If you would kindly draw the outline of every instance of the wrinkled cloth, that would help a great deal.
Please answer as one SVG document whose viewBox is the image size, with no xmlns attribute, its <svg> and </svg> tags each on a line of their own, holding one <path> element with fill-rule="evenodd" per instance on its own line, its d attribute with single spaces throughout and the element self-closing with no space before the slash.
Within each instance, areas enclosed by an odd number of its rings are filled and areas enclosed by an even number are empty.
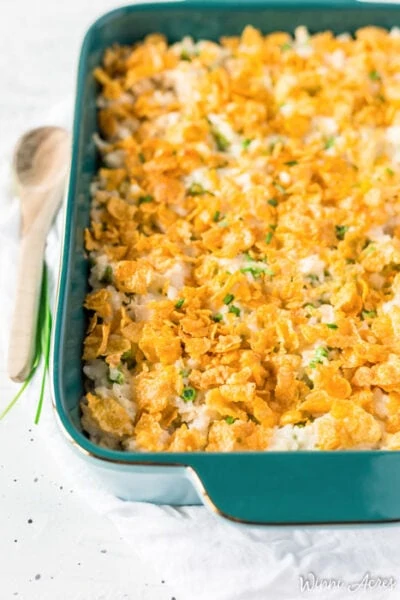
<svg viewBox="0 0 400 600">
<path fill-rule="evenodd" d="M 371 599 L 369 600 L 400 599 L 400 525 L 346 528 L 238 526 L 217 517 L 202 506 L 174 507 L 122 501 L 105 492 L 92 475 L 89 465 L 71 454 L 57 426 L 51 406 L 50 392 L 47 388 L 43 413 L 36 433 L 48 444 L 49 454 L 59 465 L 81 495 L 93 509 L 114 523 L 122 536 L 143 561 L 149 562 L 162 578 L 166 579 L 175 593 L 176 600 L 294 600 L 301 598 L 324 600 Z M 15 292 L 15 272 L 10 272 L 10 264 L 15 264 L 18 250 L 19 206 L 10 186 L 10 168 L 8 163 L 0 166 L 1 203 L 0 220 L 0 278 L 1 302 L 0 326 L 3 332 L 8 332 Z M 64 215 L 61 209 L 48 237 L 46 259 L 49 268 L 52 303 L 57 277 Z M 51 112 L 50 117 L 54 124 L 71 128 L 71 104 L 68 100 Z M 34 407 L 38 394 L 41 377 L 36 377 L 21 401 Z M 0 352 L 4 352 L 9 339 L 2 335 Z"/>
</svg>

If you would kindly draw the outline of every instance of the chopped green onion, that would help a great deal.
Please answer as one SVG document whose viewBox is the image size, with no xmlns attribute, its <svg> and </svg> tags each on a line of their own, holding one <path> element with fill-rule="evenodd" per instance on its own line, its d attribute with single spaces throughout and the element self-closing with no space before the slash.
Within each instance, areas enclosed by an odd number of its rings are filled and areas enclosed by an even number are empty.
<svg viewBox="0 0 400 600">
<path fill-rule="evenodd" d="M 250 145 L 252 141 L 252 140 L 248 138 L 248 139 L 243 140 L 242 144 L 241 144 L 243 149 L 246 150 Z"/>
<path fill-rule="evenodd" d="M 371 240 L 370 241 L 367 237 L 362 248 L 362 250 L 365 250 L 369 245 L 370 244 L 372 243 Z"/>
<path fill-rule="evenodd" d="M 373 70 L 369 72 L 369 78 L 373 81 L 377 81 L 381 79 L 381 78 L 379 74 L 376 70 Z"/>
<path fill-rule="evenodd" d="M 186 49 L 181 50 L 180 59 L 184 61 L 188 61 L 191 62 L 191 57 L 189 53 Z"/>
<path fill-rule="evenodd" d="M 113 270 L 111 266 L 109 264 L 105 269 L 103 274 L 100 280 L 100 282 L 107 285 L 111 283 L 112 282 Z"/>
<path fill-rule="evenodd" d="M 231 416 L 226 416 L 225 419 L 226 422 L 230 425 L 234 423 L 237 419 Z"/>
<path fill-rule="evenodd" d="M 386 169 L 386 173 L 390 176 L 393 176 L 395 174 L 393 170 L 391 168 L 387 167 Z"/>
<path fill-rule="evenodd" d="M 229 311 L 227 312 L 235 314 L 236 317 L 240 316 L 240 309 L 237 307 L 233 305 L 230 305 L 229 307 Z"/>
<path fill-rule="evenodd" d="M 335 227 L 335 231 L 337 239 L 339 240 L 343 240 L 346 234 L 349 229 L 349 226 L 344 226 L 346 225 L 340 226 L 342 225 L 336 225 Z"/>
<path fill-rule="evenodd" d="M 334 330 L 338 329 L 338 325 L 334 323 L 326 323 L 326 326 L 330 329 Z"/>
<path fill-rule="evenodd" d="M 272 240 L 273 236 L 273 232 L 271 231 L 269 232 L 268 232 L 265 238 L 265 242 L 266 244 L 270 244 Z"/>
<path fill-rule="evenodd" d="M 323 364 L 323 360 L 324 358 L 328 358 L 328 351 L 326 348 L 322 347 L 318 347 L 315 352 L 315 354 L 313 360 L 311 361 L 309 366 L 312 368 L 315 368 L 317 364 Z"/>
<path fill-rule="evenodd" d="M 282 194 L 286 194 L 286 190 L 283 186 L 276 182 L 273 182 L 274 187 Z"/>
<path fill-rule="evenodd" d="M 364 311 L 366 310 L 362 311 L 362 316 L 364 319 L 367 318 L 373 318 L 377 316 L 377 312 L 375 310 L 369 311 Z"/>
<path fill-rule="evenodd" d="M 154 200 L 153 196 L 150 195 L 147 195 L 139 197 L 138 202 L 139 206 L 140 205 L 144 203 L 150 203 Z"/>
<path fill-rule="evenodd" d="M 327 150 L 333 147 L 335 143 L 335 138 L 334 136 L 330 136 L 325 140 L 324 149 Z"/>
<path fill-rule="evenodd" d="M 183 305 L 185 301 L 183 298 L 179 299 L 175 304 L 175 308 L 178 309 L 182 308 Z"/>
<path fill-rule="evenodd" d="M 298 165 L 298 161 L 296 160 L 290 160 L 292 161 L 288 161 L 284 163 L 285 165 L 289 166 L 293 166 Z"/>
<path fill-rule="evenodd" d="M 212 316 L 212 320 L 215 322 L 221 322 L 223 319 L 223 315 L 221 313 L 217 313 Z"/>
<path fill-rule="evenodd" d="M 320 282 L 318 275 L 311 273 L 307 275 L 306 274 L 306 279 L 308 279 L 313 287 L 318 283 Z"/>
<path fill-rule="evenodd" d="M 124 383 L 125 379 L 123 373 L 117 368 L 110 368 L 109 371 L 109 376 L 108 374 L 109 379 L 112 383 L 116 383 L 121 385 Z"/>
<path fill-rule="evenodd" d="M 266 274 L 272 276 L 275 274 L 272 270 L 265 267 L 245 267 L 240 269 L 240 272 L 245 273 L 250 273 L 255 279 L 259 278 L 262 274 Z"/>
<path fill-rule="evenodd" d="M 133 350 L 128 350 L 122 354 L 121 357 L 121 361 L 125 363 L 128 369 L 132 369 L 136 366 L 136 362 L 133 356 L 132 351 Z"/>
<path fill-rule="evenodd" d="M 218 150 L 223 152 L 227 150 L 229 148 L 230 144 L 226 137 L 220 132 L 216 129 L 214 127 L 211 131 L 213 137 L 216 144 Z"/>
<path fill-rule="evenodd" d="M 138 155 L 139 161 L 143 164 L 145 161 L 145 157 L 143 153 L 141 152 L 139 152 Z"/>
<path fill-rule="evenodd" d="M 376 250 L 376 246 L 374 244 L 370 243 L 364 248 L 364 251 L 367 256 L 368 255 L 372 253 Z"/>
<path fill-rule="evenodd" d="M 227 305 L 231 304 L 234 299 L 234 295 L 232 294 L 228 294 L 224 297 L 223 302 L 226 306 Z"/>
<path fill-rule="evenodd" d="M 193 183 L 192 183 L 188 190 L 188 193 L 193 196 L 202 195 L 208 193 L 210 193 L 200 184 L 195 182 Z"/>
<path fill-rule="evenodd" d="M 284 51 L 282 52 L 287 51 L 292 49 L 292 45 L 289 43 L 285 43 L 281 45 L 281 50 Z"/>
<path fill-rule="evenodd" d="M 310 379 L 306 373 L 305 372 L 301 378 L 301 379 L 309 389 L 313 389 L 314 388 L 314 384 L 312 380 Z"/>
<path fill-rule="evenodd" d="M 217 210 L 214 214 L 213 219 L 214 222 L 218 222 L 220 219 L 221 215 L 220 211 Z"/>
<path fill-rule="evenodd" d="M 276 198 L 272 198 L 268 200 L 268 204 L 269 204 L 274 207 L 276 207 L 278 204 L 278 202 Z"/>
<path fill-rule="evenodd" d="M 186 402 L 193 402 L 195 399 L 197 394 L 196 390 L 192 387 L 188 386 L 185 386 L 181 395 L 182 399 Z"/>
</svg>

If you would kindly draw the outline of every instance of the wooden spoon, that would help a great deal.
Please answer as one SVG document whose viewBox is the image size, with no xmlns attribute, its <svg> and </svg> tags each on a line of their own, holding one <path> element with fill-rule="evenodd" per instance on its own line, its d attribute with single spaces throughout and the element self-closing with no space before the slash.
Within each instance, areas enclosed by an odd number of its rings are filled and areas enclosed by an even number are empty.
<svg viewBox="0 0 400 600">
<path fill-rule="evenodd" d="M 46 237 L 63 195 L 66 176 L 69 168 L 70 136 L 68 132 L 58 127 L 41 127 L 25 133 L 19 141 L 15 150 L 13 167 L 17 190 L 21 204 L 22 221 L 21 238 L 16 300 L 10 340 L 8 360 L 8 372 L 11 379 L 20 382 L 25 380 L 31 368 L 35 346 L 35 341 Z"/>
</svg>

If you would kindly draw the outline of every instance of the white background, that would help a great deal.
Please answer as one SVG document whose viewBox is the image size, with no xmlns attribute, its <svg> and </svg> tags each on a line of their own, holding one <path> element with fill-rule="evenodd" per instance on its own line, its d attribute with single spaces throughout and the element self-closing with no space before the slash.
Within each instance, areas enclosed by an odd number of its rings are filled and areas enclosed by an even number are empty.
<svg viewBox="0 0 400 600">
<path fill-rule="evenodd" d="M 81 499 L 50 456 L 33 423 L 35 406 L 26 404 L 26 398 L 22 397 L 20 402 L 0 425 L 0 600 L 170 600 L 174 595 L 173 588 L 142 563 L 137 555 L 121 538 L 112 524 L 99 516 Z M 43 117 L 61 102 L 72 103 L 78 54 L 85 30 L 96 17 L 120 4 L 111 0 L 0 0 L 0 175 L 3 185 L 9 174 L 3 162 L 9 160 L 15 141 L 24 130 L 42 123 Z M 0 334 L 0 411 L 18 387 L 8 382 L 4 364 L 7 332 L 3 330 Z M 2 264 L 0 268 L 9 269 L 9 286 L 14 287 L 14 274 L 9 266 Z M 0 310 L 7 310 L 2 297 L 0 289 Z M 3 196 L 0 200 L 0 213 L 5 201 Z"/>
</svg>

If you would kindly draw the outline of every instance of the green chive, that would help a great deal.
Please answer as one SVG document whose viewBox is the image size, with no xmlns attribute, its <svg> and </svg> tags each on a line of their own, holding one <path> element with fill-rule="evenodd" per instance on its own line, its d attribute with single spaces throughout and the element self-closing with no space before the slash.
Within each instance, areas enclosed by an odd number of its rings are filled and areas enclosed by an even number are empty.
<svg viewBox="0 0 400 600">
<path fill-rule="evenodd" d="M 328 358 L 328 351 L 326 348 L 322 347 L 318 347 L 315 352 L 315 354 L 313 360 L 311 361 L 309 366 L 312 368 L 315 368 L 317 364 L 323 364 L 323 360 L 324 358 Z"/>
<path fill-rule="evenodd" d="M 113 271 L 112 267 L 109 264 L 105 269 L 105 270 L 100 280 L 100 282 L 106 285 L 111 284 L 112 281 Z"/>
<path fill-rule="evenodd" d="M 132 351 L 131 349 L 124 352 L 121 356 L 121 362 L 125 363 L 128 369 L 133 369 L 136 365 L 136 361 L 133 356 Z"/>
<path fill-rule="evenodd" d="M 369 72 L 369 78 L 373 81 L 377 81 L 381 79 L 381 78 L 379 74 L 376 70 L 373 70 Z"/>
<path fill-rule="evenodd" d="M 387 167 L 386 169 L 386 173 L 390 176 L 393 176 L 395 174 L 393 170 L 391 168 Z"/>
<path fill-rule="evenodd" d="M 224 297 L 223 302 L 226 306 L 227 305 L 231 304 L 234 299 L 234 295 L 232 294 L 228 294 Z"/>
<path fill-rule="evenodd" d="M 272 198 L 268 200 L 268 204 L 269 204 L 274 207 L 276 207 L 278 204 L 278 202 L 276 198 Z"/>
<path fill-rule="evenodd" d="M 191 185 L 188 189 L 188 193 L 193 196 L 203 195 L 204 194 L 208 193 L 207 190 L 200 184 L 195 182 L 191 184 Z"/>
<path fill-rule="evenodd" d="M 365 247 L 364 251 L 366 255 L 368 255 L 372 253 L 376 250 L 376 246 L 374 244 L 370 243 Z"/>
<path fill-rule="evenodd" d="M 234 423 L 237 419 L 231 416 L 226 416 L 225 419 L 226 423 L 230 425 Z"/>
<path fill-rule="evenodd" d="M 183 298 L 179 299 L 175 304 L 175 308 L 178 309 L 182 308 L 183 305 L 185 301 Z"/>
<path fill-rule="evenodd" d="M 123 373 L 117 368 L 110 368 L 109 371 L 109 376 L 108 374 L 109 379 L 112 383 L 116 383 L 121 385 L 124 383 L 125 379 Z"/>
<path fill-rule="evenodd" d="M 318 283 L 320 282 L 318 275 L 311 273 L 307 275 L 306 274 L 306 279 L 308 279 L 313 286 Z"/>
<path fill-rule="evenodd" d="M 324 149 L 327 150 L 333 147 L 335 143 L 335 137 L 333 136 L 331 136 L 327 138 L 324 145 Z"/>
<path fill-rule="evenodd" d="M 373 318 L 377 316 L 377 312 L 373 310 L 371 311 L 364 311 L 366 310 L 362 311 L 362 316 L 364 319 L 367 318 Z"/>
<path fill-rule="evenodd" d="M 281 50 L 284 51 L 282 52 L 287 51 L 292 49 L 292 45 L 289 43 L 285 43 L 281 45 Z"/>
<path fill-rule="evenodd" d="M 362 247 L 362 250 L 365 250 L 372 242 L 367 237 Z"/>
<path fill-rule="evenodd" d="M 326 323 L 326 326 L 330 329 L 334 330 L 338 329 L 338 325 L 334 323 Z"/>
<path fill-rule="evenodd" d="M 272 270 L 265 267 L 245 267 L 240 269 L 240 272 L 245 273 L 250 273 L 255 279 L 259 278 L 262 274 L 266 274 L 272 276 L 275 274 Z"/>
<path fill-rule="evenodd" d="M 272 240 L 273 236 L 273 232 L 271 231 L 269 232 L 268 232 L 265 238 L 265 242 L 266 244 L 270 244 Z"/>
<path fill-rule="evenodd" d="M 218 150 L 223 152 L 227 150 L 229 148 L 230 144 L 226 137 L 220 132 L 214 128 L 211 131 L 213 137 Z"/>
<path fill-rule="evenodd" d="M 217 313 L 212 316 L 212 320 L 215 322 L 221 322 L 223 319 L 223 315 L 221 313 Z"/>
<path fill-rule="evenodd" d="M 246 150 L 250 145 L 252 141 L 252 140 L 248 138 L 241 142 L 243 143 L 241 144 L 243 149 Z"/>
<path fill-rule="evenodd" d="M 236 317 L 240 316 L 240 312 L 241 312 L 239 308 L 233 305 L 230 305 L 229 307 L 229 311 L 227 312 L 235 314 Z"/>
<path fill-rule="evenodd" d="M 337 239 L 339 240 L 343 240 L 346 234 L 349 229 L 349 226 L 345 226 L 337 225 L 335 227 L 335 231 Z"/>
<path fill-rule="evenodd" d="M 218 222 L 220 219 L 221 215 L 220 211 L 217 210 L 214 214 L 213 219 L 214 222 Z"/>
<path fill-rule="evenodd" d="M 286 189 L 280 184 L 276 182 L 273 182 L 273 186 L 282 194 L 286 194 Z"/>
<path fill-rule="evenodd" d="M 153 196 L 149 195 L 147 195 L 139 197 L 138 201 L 138 205 L 140 205 L 146 203 L 150 203 L 154 200 Z"/>
<path fill-rule="evenodd" d="M 141 152 L 139 152 L 138 155 L 139 161 L 143 164 L 145 161 L 145 157 L 143 153 Z"/>
<path fill-rule="evenodd" d="M 39 423 L 44 398 L 45 386 L 49 369 L 51 339 L 52 319 L 48 294 L 48 276 L 46 263 L 44 264 L 42 284 L 43 282 L 43 296 L 40 301 L 43 302 L 42 315 L 42 319 L 39 313 L 39 324 L 41 353 L 44 362 L 41 385 L 39 396 L 39 400 L 34 420 L 35 424 Z"/>
<path fill-rule="evenodd" d="M 180 59 L 184 61 L 188 61 L 191 62 L 191 57 L 187 50 L 183 49 L 180 55 Z"/>
<path fill-rule="evenodd" d="M 38 403 L 34 421 L 35 425 L 39 423 L 44 397 L 45 388 L 49 367 L 52 320 L 48 292 L 48 275 L 46 263 L 44 263 L 43 269 L 37 326 L 35 341 L 35 347 L 34 356 L 29 374 L 23 384 L 10 402 L 0 414 L 0 420 L 2 420 L 14 406 L 32 380 L 40 364 L 42 357 L 44 362 Z"/>
<path fill-rule="evenodd" d="M 197 394 L 196 390 L 192 387 L 188 386 L 185 386 L 181 395 L 182 399 L 186 402 L 193 402 L 195 399 Z"/>
<path fill-rule="evenodd" d="M 296 160 L 290 160 L 292 161 L 288 161 L 284 163 L 286 165 L 290 167 L 293 166 L 298 165 L 298 161 Z"/>
</svg>

